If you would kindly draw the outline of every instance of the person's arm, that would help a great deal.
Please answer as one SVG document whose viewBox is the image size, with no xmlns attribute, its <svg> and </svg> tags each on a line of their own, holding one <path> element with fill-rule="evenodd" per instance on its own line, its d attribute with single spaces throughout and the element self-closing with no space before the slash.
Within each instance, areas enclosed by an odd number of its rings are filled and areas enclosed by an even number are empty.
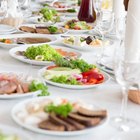
<svg viewBox="0 0 140 140">
<path fill-rule="evenodd" d="M 124 0 L 125 9 L 127 12 L 129 0 Z"/>
</svg>

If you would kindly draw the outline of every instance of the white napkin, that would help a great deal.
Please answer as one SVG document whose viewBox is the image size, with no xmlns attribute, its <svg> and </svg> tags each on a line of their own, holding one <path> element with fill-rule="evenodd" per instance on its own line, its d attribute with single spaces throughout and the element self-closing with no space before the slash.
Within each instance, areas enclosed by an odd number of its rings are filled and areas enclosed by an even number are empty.
<svg viewBox="0 0 140 140">
<path fill-rule="evenodd" d="M 125 16 L 125 10 L 123 2 L 123 0 L 113 0 L 113 10 L 115 19 L 117 19 Z"/>
<path fill-rule="evenodd" d="M 132 61 L 139 62 L 140 60 L 140 9 L 139 4 L 140 6 L 140 0 L 130 0 L 129 3 L 127 18 L 126 28 L 125 43 L 125 48 L 126 46 L 125 53 L 125 59 L 129 61 L 134 62 Z"/>
</svg>

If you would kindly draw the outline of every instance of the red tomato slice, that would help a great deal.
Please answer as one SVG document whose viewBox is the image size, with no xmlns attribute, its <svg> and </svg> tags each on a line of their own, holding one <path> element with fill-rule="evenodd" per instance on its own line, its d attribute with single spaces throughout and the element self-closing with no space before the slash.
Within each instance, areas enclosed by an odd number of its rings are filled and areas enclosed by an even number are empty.
<svg viewBox="0 0 140 140">
<path fill-rule="evenodd" d="M 94 71 L 94 69 L 87 72 L 83 72 L 82 74 L 84 79 L 87 79 L 87 82 L 93 81 L 92 80 L 94 81 L 97 80 L 96 83 L 101 83 L 104 79 L 104 75 L 98 72 L 96 72 L 97 70 Z M 96 79 L 94 80 L 92 79 Z"/>
</svg>

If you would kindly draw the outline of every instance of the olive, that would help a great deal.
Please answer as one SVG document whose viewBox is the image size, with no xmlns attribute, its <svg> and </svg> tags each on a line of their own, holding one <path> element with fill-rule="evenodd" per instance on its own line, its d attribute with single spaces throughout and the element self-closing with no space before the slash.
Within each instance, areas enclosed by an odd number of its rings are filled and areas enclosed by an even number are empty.
<svg viewBox="0 0 140 140">
<path fill-rule="evenodd" d="M 89 36 L 85 39 L 87 44 L 89 44 L 95 39 L 91 36 Z"/>
</svg>

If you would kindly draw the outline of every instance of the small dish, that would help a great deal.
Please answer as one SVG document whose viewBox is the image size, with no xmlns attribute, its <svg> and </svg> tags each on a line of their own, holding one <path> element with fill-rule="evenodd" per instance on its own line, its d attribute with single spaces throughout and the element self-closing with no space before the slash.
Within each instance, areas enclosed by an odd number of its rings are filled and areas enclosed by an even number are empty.
<svg viewBox="0 0 140 140">
<path fill-rule="evenodd" d="M 56 39 L 58 38 L 48 35 L 48 36 L 41 34 L 32 34 L 32 36 L 29 32 L 28 34 L 20 34 L 6 35 L 2 35 L 0 38 L 3 39 L 9 39 L 13 40 L 13 43 L 8 43 L 0 42 L 0 47 L 7 49 L 9 49 L 20 46 L 28 44 L 32 45 L 39 44 L 47 44 L 45 43 L 49 44 L 53 43 L 58 40 Z M 22 39 L 27 39 L 28 42 L 29 42 L 30 39 L 31 43 L 27 43 L 26 44 L 25 40 L 24 41 L 22 40 L 21 42 L 21 38 Z M 13 39 L 18 39 L 16 38 L 20 38 L 19 43 L 15 43 L 17 42 Z M 43 41 L 43 43 L 39 42 L 41 41 Z M 38 43 L 37 41 L 38 39 L 39 41 Z"/>
<path fill-rule="evenodd" d="M 45 111 L 43 111 L 43 107 L 47 105 L 52 102 L 56 104 L 56 105 L 60 103 L 64 100 L 69 102 L 70 103 L 76 104 L 80 106 L 80 105 L 92 110 L 97 110 L 102 109 L 98 107 L 87 103 L 81 102 L 79 102 L 75 100 L 71 100 L 60 98 L 61 97 L 57 98 L 55 96 L 53 97 L 42 97 L 30 99 L 23 101 L 17 104 L 14 107 L 11 112 L 11 115 L 14 121 L 19 125 L 29 130 L 40 134 L 56 136 L 72 136 L 81 135 L 89 133 L 92 133 L 96 128 L 97 127 L 104 124 L 107 120 L 106 118 L 107 116 L 103 118 L 99 121 L 101 122 L 99 123 L 94 126 L 88 127 L 84 129 L 80 130 L 70 131 L 50 130 L 52 131 L 45 129 L 47 130 L 39 128 L 38 125 L 41 121 L 48 118 L 48 113 L 45 113 Z M 33 106 L 35 105 L 40 108 L 40 105 L 42 109 L 38 110 L 38 112 L 34 113 L 32 113 L 29 117 L 29 119 L 27 115 L 28 113 L 27 109 L 28 110 Z"/>
</svg>

